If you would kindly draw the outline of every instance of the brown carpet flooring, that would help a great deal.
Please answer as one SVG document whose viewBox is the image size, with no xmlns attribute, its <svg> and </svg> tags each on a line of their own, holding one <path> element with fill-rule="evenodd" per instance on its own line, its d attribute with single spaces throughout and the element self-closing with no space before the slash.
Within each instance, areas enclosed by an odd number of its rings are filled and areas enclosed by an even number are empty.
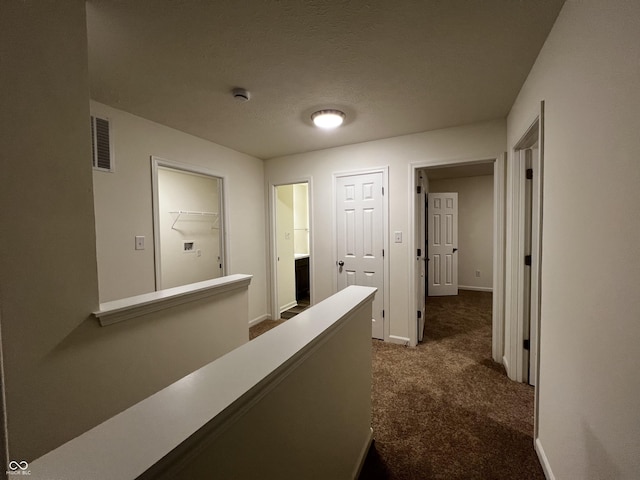
<svg viewBox="0 0 640 480">
<path fill-rule="evenodd" d="M 310 307 L 310 302 L 309 298 L 302 298 L 297 301 L 297 305 L 281 313 L 281 317 L 284 321 L 291 318 L 305 310 Z"/>
<path fill-rule="evenodd" d="M 443 479 L 508 479 L 545 480 L 533 447 L 533 387 L 508 380 L 502 368 L 491 360 L 491 293 L 461 291 L 457 297 L 432 297 L 428 299 L 424 341 L 417 347 L 411 348 L 373 340 L 373 387 L 372 392 L 374 440 L 359 480 L 383 479 L 414 480 Z M 264 321 L 251 329 L 251 338 L 283 322 Z"/>
</svg>

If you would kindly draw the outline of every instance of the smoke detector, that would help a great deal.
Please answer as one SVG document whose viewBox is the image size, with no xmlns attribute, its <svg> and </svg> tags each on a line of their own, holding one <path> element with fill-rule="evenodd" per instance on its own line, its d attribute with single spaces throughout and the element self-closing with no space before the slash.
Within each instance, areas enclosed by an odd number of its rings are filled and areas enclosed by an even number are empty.
<svg viewBox="0 0 640 480">
<path fill-rule="evenodd" d="M 236 100 L 240 102 L 244 102 L 249 101 L 250 97 L 250 93 L 245 89 L 243 88 L 234 88 L 232 91 L 233 96 Z"/>
</svg>

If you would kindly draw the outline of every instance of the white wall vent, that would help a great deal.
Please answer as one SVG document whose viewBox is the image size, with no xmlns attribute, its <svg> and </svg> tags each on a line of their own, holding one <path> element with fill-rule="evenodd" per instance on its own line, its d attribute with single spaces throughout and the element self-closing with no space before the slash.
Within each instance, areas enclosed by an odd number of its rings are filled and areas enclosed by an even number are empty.
<svg viewBox="0 0 640 480">
<path fill-rule="evenodd" d="M 91 116 L 92 159 L 93 167 L 96 170 L 109 172 L 113 171 L 113 152 L 110 133 L 110 122 L 108 119 Z"/>
</svg>

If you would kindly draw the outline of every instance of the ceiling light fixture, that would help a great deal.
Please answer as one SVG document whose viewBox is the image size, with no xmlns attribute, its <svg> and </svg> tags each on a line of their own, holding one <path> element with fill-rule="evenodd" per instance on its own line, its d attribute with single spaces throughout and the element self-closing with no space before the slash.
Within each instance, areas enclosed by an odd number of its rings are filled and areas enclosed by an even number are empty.
<svg viewBox="0 0 640 480">
<path fill-rule="evenodd" d="M 311 119 L 315 125 L 321 128 L 328 129 L 332 129 L 337 127 L 341 125 L 345 118 L 345 114 L 341 111 L 333 109 L 328 109 L 326 110 L 321 110 L 316 112 L 311 115 Z"/>
</svg>

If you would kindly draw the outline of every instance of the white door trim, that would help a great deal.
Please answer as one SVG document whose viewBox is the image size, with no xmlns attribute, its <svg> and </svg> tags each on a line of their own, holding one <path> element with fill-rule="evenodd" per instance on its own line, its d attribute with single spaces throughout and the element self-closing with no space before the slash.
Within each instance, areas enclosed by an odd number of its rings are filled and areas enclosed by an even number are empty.
<svg viewBox="0 0 640 480">
<path fill-rule="evenodd" d="M 492 329 L 492 359 L 498 363 L 503 363 L 504 345 L 505 297 L 504 299 L 505 285 L 505 208 L 506 171 L 507 153 L 505 152 L 496 159 L 494 166 L 494 201 L 493 208 L 494 228 L 493 233 L 494 237 L 493 246 L 493 278 Z"/>
<path fill-rule="evenodd" d="M 336 198 L 337 190 L 337 179 L 346 176 L 358 175 L 378 173 L 382 173 L 382 183 L 384 191 L 383 200 L 383 246 L 385 254 L 383 260 L 383 271 L 384 292 L 377 292 L 376 295 L 383 295 L 383 301 L 385 314 L 384 319 L 384 341 L 390 341 L 390 326 L 391 312 L 389 290 L 390 292 L 389 261 L 390 255 L 389 246 L 389 166 L 384 166 L 375 168 L 333 172 L 332 177 L 332 249 L 333 261 L 336 262 L 338 253 L 337 244 L 336 214 L 337 206 Z M 337 294 L 337 275 L 332 274 L 332 284 L 333 292 Z"/>
<path fill-rule="evenodd" d="M 308 187 L 309 238 L 309 277 L 310 305 L 315 305 L 314 278 L 314 265 L 315 261 L 314 248 L 314 219 L 313 196 L 313 184 L 312 177 L 308 176 L 303 176 L 283 182 L 275 183 L 269 183 L 268 192 L 269 192 L 268 207 L 269 249 L 270 301 L 270 318 L 275 320 L 280 318 L 280 309 L 278 303 L 277 264 L 277 241 L 276 236 L 277 232 L 276 223 L 276 187 L 303 183 L 307 183 Z"/>
<path fill-rule="evenodd" d="M 534 263 L 537 270 L 536 284 L 538 296 L 536 304 L 537 323 L 536 340 L 534 347 L 536 356 L 535 361 L 536 365 L 535 380 L 534 417 L 534 442 L 536 447 L 540 446 L 539 453 L 542 454 L 542 459 L 546 461 L 546 457 L 539 440 L 539 401 L 540 379 L 540 351 L 541 326 L 542 284 L 542 256 L 544 200 L 544 168 L 545 134 L 545 100 L 540 102 L 538 147 L 539 153 L 539 185 L 538 212 L 534 213 L 534 224 L 538 229 L 537 234 L 537 261 Z M 551 471 L 547 460 L 546 466 L 549 467 L 547 471 Z"/>
<path fill-rule="evenodd" d="M 156 156 L 151 156 L 152 198 L 153 228 L 154 255 L 155 288 L 156 292 L 162 289 L 161 278 L 160 252 L 159 213 L 158 209 L 159 203 L 158 172 L 159 167 L 170 168 L 176 170 L 219 178 L 221 181 L 220 212 L 222 215 L 222 227 L 221 256 L 223 263 L 222 276 L 228 275 L 232 270 L 230 265 L 229 228 L 227 209 L 229 204 L 228 199 L 228 180 L 226 175 L 220 173 L 203 167 L 164 159 Z"/>
<path fill-rule="evenodd" d="M 504 198 L 504 182 L 496 181 L 496 177 L 504 178 L 503 174 L 505 161 L 505 154 L 492 158 L 484 158 L 446 159 L 431 161 L 422 161 L 409 164 L 408 173 L 408 185 L 415 185 L 418 170 L 431 167 L 454 166 L 468 164 L 494 162 L 494 210 L 493 233 L 494 251 L 493 294 L 494 307 L 492 313 L 492 350 L 494 354 L 494 360 L 499 362 L 502 357 L 502 352 L 496 360 L 496 352 L 501 352 L 502 345 L 501 327 L 504 323 L 503 309 L 495 308 L 496 301 L 498 305 L 504 305 L 504 278 L 499 278 L 504 275 L 504 271 L 496 267 L 496 258 L 504 256 L 504 230 L 498 230 L 501 226 L 497 219 L 504 217 L 504 203 L 498 200 Z M 416 275 L 416 263 L 414 257 L 417 248 L 415 233 L 415 192 L 411 188 L 408 193 L 409 213 L 409 236 L 410 246 L 408 258 L 409 264 L 409 312 L 416 311 L 415 299 L 417 294 Z M 409 346 L 417 346 L 417 330 L 415 326 L 416 318 L 410 314 L 408 320 Z"/>
<path fill-rule="evenodd" d="M 537 298 L 531 298 L 532 305 L 530 322 L 534 322 L 537 327 L 537 338 L 540 339 L 541 257 L 542 222 L 543 142 L 543 116 L 544 102 L 542 102 L 539 114 L 512 149 L 507 180 L 507 196 L 508 200 L 506 228 L 507 241 L 506 260 L 506 276 L 511 280 L 505 284 L 505 313 L 507 320 L 505 327 L 505 347 L 504 358 L 507 374 L 513 380 L 526 383 L 528 366 L 525 362 L 525 351 L 523 346 L 524 332 L 524 278 L 525 272 L 524 253 L 525 216 L 524 212 L 525 194 L 525 170 L 523 150 L 530 147 L 537 141 L 539 150 L 539 168 L 534 180 L 533 190 L 539 197 L 532 214 L 532 245 L 531 280 L 532 292 L 537 292 Z M 539 385 L 539 363 L 540 341 L 534 341 L 529 350 L 534 352 L 536 365 L 535 372 L 535 384 Z"/>
</svg>

